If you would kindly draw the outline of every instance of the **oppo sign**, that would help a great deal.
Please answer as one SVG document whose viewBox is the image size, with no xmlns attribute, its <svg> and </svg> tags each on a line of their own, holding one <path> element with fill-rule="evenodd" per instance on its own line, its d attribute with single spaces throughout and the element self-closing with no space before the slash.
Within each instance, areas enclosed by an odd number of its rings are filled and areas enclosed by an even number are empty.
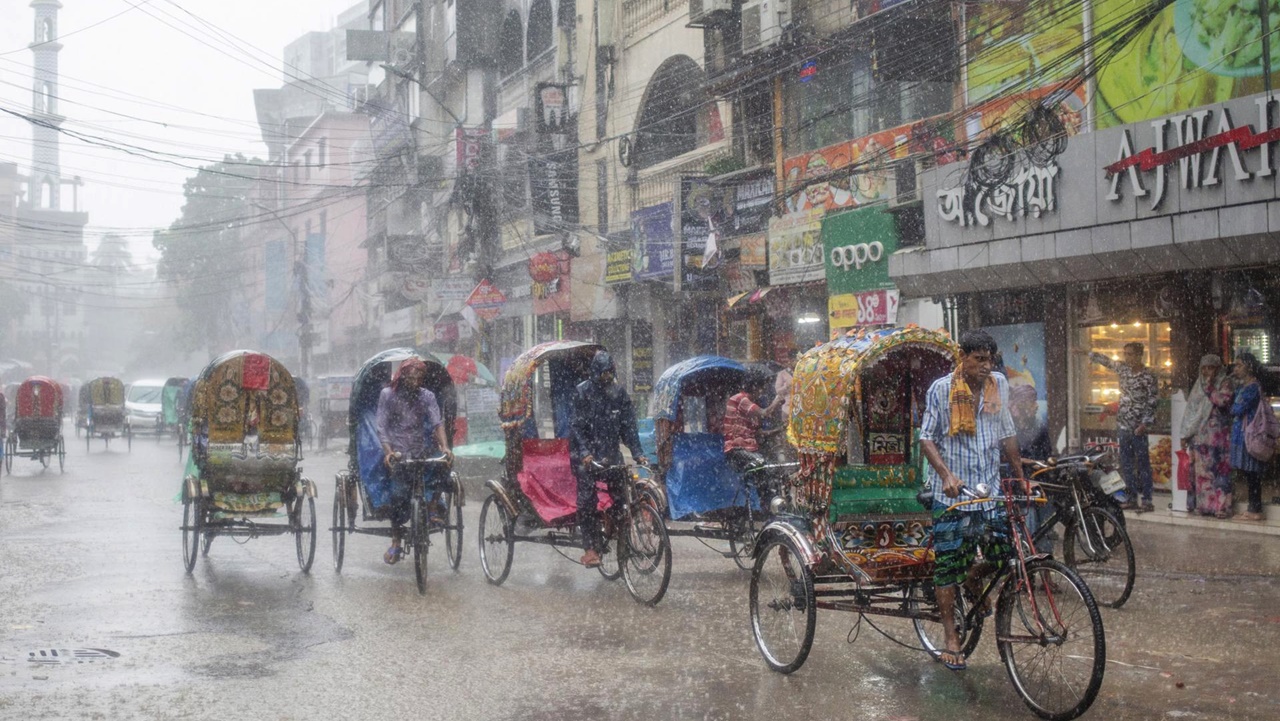
<svg viewBox="0 0 1280 721">
<path fill-rule="evenodd" d="M 861 269 L 866 263 L 879 261 L 883 257 L 884 247 L 880 241 L 835 247 L 830 250 L 829 260 L 832 266 L 844 270 L 852 268 Z"/>
</svg>

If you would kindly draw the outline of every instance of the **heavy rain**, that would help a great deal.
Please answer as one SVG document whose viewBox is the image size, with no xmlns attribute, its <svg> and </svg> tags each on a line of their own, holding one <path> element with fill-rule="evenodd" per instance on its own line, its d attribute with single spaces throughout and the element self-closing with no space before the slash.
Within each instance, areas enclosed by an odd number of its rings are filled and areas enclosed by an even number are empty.
<svg viewBox="0 0 1280 721">
<path fill-rule="evenodd" d="M 1280 184 L 1280 0 L 31 0 L 0 5 L 0 719 L 793 719 L 1280 719 L 1280 462 Z"/>
</svg>

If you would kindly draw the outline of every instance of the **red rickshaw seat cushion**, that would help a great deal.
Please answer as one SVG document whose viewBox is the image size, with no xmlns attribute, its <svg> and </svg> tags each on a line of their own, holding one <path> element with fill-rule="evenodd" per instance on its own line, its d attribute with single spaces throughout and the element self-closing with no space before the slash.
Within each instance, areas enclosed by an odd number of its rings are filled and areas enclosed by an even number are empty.
<svg viewBox="0 0 1280 721">
<path fill-rule="evenodd" d="M 521 489 L 543 521 L 547 523 L 553 523 L 577 512 L 577 482 L 571 468 L 568 439 L 549 439 L 527 438 L 522 440 L 523 467 L 517 476 Z M 608 508 L 608 496 L 601 491 L 601 510 Z"/>
</svg>

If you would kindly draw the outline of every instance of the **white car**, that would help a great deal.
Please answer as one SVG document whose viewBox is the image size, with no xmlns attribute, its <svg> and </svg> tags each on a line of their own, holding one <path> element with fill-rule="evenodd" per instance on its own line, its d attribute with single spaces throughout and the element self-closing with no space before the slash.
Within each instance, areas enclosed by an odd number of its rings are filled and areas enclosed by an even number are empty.
<svg viewBox="0 0 1280 721">
<path fill-rule="evenodd" d="M 165 379 L 148 379 L 136 381 L 128 386 L 125 396 L 125 405 L 129 425 L 132 433 L 159 433 L 162 422 L 162 397 Z"/>
</svg>

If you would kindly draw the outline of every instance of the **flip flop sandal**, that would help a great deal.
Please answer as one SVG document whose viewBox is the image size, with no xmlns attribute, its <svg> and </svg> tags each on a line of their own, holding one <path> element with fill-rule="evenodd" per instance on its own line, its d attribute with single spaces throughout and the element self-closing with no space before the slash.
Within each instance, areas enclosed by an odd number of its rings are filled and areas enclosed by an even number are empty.
<svg viewBox="0 0 1280 721">
<path fill-rule="evenodd" d="M 956 652 L 945 651 L 939 655 L 938 659 L 948 670 L 955 671 L 964 671 L 967 667 L 966 663 L 963 659 L 962 653 Z M 962 659 L 957 663 L 949 662 L 944 659 L 944 655 L 948 655 Z"/>
<path fill-rule="evenodd" d="M 403 547 L 399 547 L 391 546 L 384 555 L 384 563 L 391 565 L 398 563 L 402 559 L 405 554 Z"/>
</svg>

